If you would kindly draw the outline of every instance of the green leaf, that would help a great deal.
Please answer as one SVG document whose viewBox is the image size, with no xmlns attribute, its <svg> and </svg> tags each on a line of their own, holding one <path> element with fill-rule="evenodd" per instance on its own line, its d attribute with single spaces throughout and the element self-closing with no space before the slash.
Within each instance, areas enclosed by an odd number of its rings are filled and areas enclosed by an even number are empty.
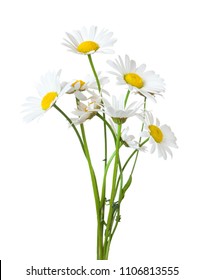
<svg viewBox="0 0 203 280">
<path fill-rule="evenodd" d="M 129 178 L 126 183 L 122 189 L 122 195 L 121 199 L 123 199 L 127 190 L 130 186 L 132 182 L 132 175 L 130 175 Z"/>
</svg>

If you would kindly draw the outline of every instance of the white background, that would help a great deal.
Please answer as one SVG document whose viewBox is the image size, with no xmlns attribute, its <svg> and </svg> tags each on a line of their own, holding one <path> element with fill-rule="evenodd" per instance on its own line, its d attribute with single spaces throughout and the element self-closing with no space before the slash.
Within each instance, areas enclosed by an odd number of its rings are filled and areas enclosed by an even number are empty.
<svg viewBox="0 0 203 280">
<path fill-rule="evenodd" d="M 1 1 L 0 8 L 1 47 L 0 58 L 1 76 L 0 143 L 1 182 L 0 191 L 0 257 L 2 261 L 3 279 L 29 279 L 25 275 L 25 269 L 33 265 L 37 267 L 51 266 L 60 268 L 66 266 L 79 267 L 79 265 L 108 267 L 117 269 L 121 266 L 180 266 L 180 277 L 176 276 L 174 279 L 203 279 L 203 260 L 202 223 L 203 212 L 202 155 L 202 70 L 203 58 L 202 27 L 203 23 L 201 1 L 163 1 L 159 0 L 99 1 L 86 0 L 68 1 L 59 0 L 11 1 Z M 154 107 L 154 111 L 161 121 L 170 125 L 177 136 L 179 149 L 174 151 L 174 158 L 166 161 L 159 159 L 156 155 L 145 154 L 140 156 L 131 189 L 127 195 L 122 208 L 122 219 L 112 244 L 109 262 L 95 262 L 96 228 L 93 197 L 87 165 L 82 155 L 77 139 L 59 114 L 52 109 L 40 121 L 26 124 L 22 121 L 22 106 L 26 97 L 36 95 L 35 84 L 46 71 L 63 68 L 62 79 L 83 77 L 90 72 L 87 58 L 70 53 L 61 44 L 66 31 L 70 32 L 74 29 L 94 25 L 111 30 L 118 40 L 114 48 L 116 53 L 123 55 L 128 54 L 140 64 L 145 62 L 149 70 L 154 70 L 166 80 L 166 92 Z M 97 127 L 98 120 L 94 120 L 87 125 L 88 135 L 94 159 L 101 160 L 97 155 L 101 141 Z M 110 70 L 104 61 L 116 55 L 98 55 L 93 56 L 97 69 Z M 173 279 L 165 276 L 155 279 Z M 119 280 L 119 275 L 110 277 Z M 69 98 L 65 98 L 68 107 Z M 126 275 L 120 279 L 127 279 Z"/>
</svg>

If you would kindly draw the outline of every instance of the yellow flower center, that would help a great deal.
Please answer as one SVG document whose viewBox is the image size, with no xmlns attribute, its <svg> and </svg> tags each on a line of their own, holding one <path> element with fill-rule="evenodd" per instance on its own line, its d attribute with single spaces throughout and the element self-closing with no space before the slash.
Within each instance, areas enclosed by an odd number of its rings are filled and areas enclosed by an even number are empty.
<svg viewBox="0 0 203 280">
<path fill-rule="evenodd" d="M 90 106 L 96 102 L 93 101 L 91 102 L 90 103 L 89 101 L 88 106 L 85 107 L 85 112 L 89 112 L 89 106 Z"/>
<path fill-rule="evenodd" d="M 43 110 L 45 110 L 49 109 L 55 100 L 58 96 L 59 95 L 55 92 L 51 92 L 47 93 L 42 99 L 41 102 L 41 106 Z"/>
<path fill-rule="evenodd" d="M 89 112 L 88 107 L 87 105 L 84 110 L 85 112 Z"/>
<path fill-rule="evenodd" d="M 95 51 L 95 52 L 99 49 L 99 45 L 96 42 L 92 41 L 86 41 L 82 42 L 82 43 L 78 45 L 77 50 L 82 53 L 86 54 L 90 52 Z"/>
<path fill-rule="evenodd" d="M 124 79 L 126 82 L 127 83 L 138 88 L 142 88 L 144 84 L 143 80 L 142 79 L 138 74 L 133 73 L 129 73 L 124 75 Z"/>
<path fill-rule="evenodd" d="M 81 91 L 82 86 L 85 85 L 85 82 L 81 80 L 76 80 L 74 83 L 73 82 L 71 86 L 73 87 L 78 83 L 80 83 L 80 88 L 79 88 Z M 83 88 L 83 90 L 84 90 L 84 89 Z"/>
<path fill-rule="evenodd" d="M 148 127 L 150 131 L 150 134 L 157 143 L 161 143 L 163 139 L 163 134 L 160 128 L 154 125 L 149 125 Z"/>
</svg>

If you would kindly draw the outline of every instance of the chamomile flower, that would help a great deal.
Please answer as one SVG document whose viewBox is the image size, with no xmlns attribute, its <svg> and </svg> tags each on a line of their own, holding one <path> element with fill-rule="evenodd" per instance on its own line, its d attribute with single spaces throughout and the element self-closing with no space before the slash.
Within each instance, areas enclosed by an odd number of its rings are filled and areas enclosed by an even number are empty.
<svg viewBox="0 0 203 280">
<path fill-rule="evenodd" d="M 155 123 L 153 116 L 151 112 L 146 112 L 146 120 L 145 129 L 141 134 L 141 136 L 146 137 L 150 137 L 149 142 L 151 145 L 151 153 L 153 153 L 157 148 L 158 152 L 158 156 L 167 159 L 167 152 L 172 158 L 172 153 L 170 147 L 177 148 L 178 148 L 177 144 L 176 143 L 176 138 L 170 127 L 167 125 L 160 125 L 160 123 L 158 119 L 157 118 Z"/>
<path fill-rule="evenodd" d="M 84 123 L 87 120 L 89 120 L 93 118 L 97 113 L 100 109 L 101 97 L 97 95 L 94 93 L 92 97 L 90 99 L 88 103 L 89 104 L 86 104 L 80 101 L 78 102 L 77 109 L 75 109 L 72 113 L 78 117 L 76 118 L 72 118 L 72 123 L 76 125 Z"/>
<path fill-rule="evenodd" d="M 138 142 L 135 140 L 135 136 L 130 134 L 129 133 L 129 128 L 128 126 L 124 128 L 123 128 L 121 132 L 121 140 L 122 140 L 124 145 L 127 147 L 137 150 L 144 151 L 144 152 L 146 151 L 146 147 L 142 146 L 143 147 L 140 147 Z M 110 118 L 110 123 L 115 133 L 116 134 L 117 134 L 118 126 L 117 124 L 112 121 L 111 120 Z"/>
<path fill-rule="evenodd" d="M 62 87 L 60 83 L 60 76 L 61 70 L 57 72 L 49 72 L 45 74 L 45 75 L 41 77 L 41 82 L 38 86 L 37 88 L 40 96 L 39 98 L 35 97 L 29 97 L 25 100 L 28 101 L 23 105 L 26 109 L 22 111 L 27 113 L 24 118 L 24 120 L 28 122 L 33 120 L 41 116 L 45 113 L 54 105 L 58 98 L 70 88 L 70 85 L 67 84 L 65 87 Z"/>
<path fill-rule="evenodd" d="M 103 102 L 104 104 L 103 109 L 106 114 L 109 115 L 116 124 L 120 124 L 125 123 L 125 122 L 129 117 L 136 116 L 141 119 L 142 119 L 141 114 L 138 113 L 138 111 L 141 105 L 136 102 L 131 103 L 131 104 L 126 107 L 124 106 L 125 96 L 121 94 L 119 98 L 113 95 L 112 96 L 112 100 L 111 104 L 106 98 L 103 98 Z"/>
<path fill-rule="evenodd" d="M 96 90 L 98 89 L 96 81 L 94 77 L 89 75 L 83 80 L 78 80 L 76 79 L 70 82 L 71 86 L 69 90 L 65 93 L 70 94 L 74 94 L 76 98 L 82 101 L 84 101 L 88 99 L 86 92 L 87 92 L 90 94 L 91 94 Z M 104 85 L 109 82 L 109 79 L 107 77 L 103 77 L 101 76 L 101 72 L 99 72 L 98 75 L 99 80 L 102 91 L 108 94 L 103 88 Z"/>
<path fill-rule="evenodd" d="M 126 146 L 131 148 L 133 149 L 137 149 L 144 152 L 148 149 L 144 146 L 140 147 L 138 142 L 135 140 L 135 136 L 134 135 L 130 135 L 129 132 L 129 127 L 126 127 L 122 130 L 121 137 L 123 141 Z"/>
<path fill-rule="evenodd" d="M 70 51 L 78 54 L 82 54 L 87 55 L 95 53 L 95 52 L 100 53 L 112 53 L 114 52 L 110 49 L 116 41 L 113 37 L 112 39 L 113 33 L 105 29 L 98 31 L 98 28 L 95 26 L 91 26 L 89 30 L 88 29 L 84 27 L 81 30 L 73 31 L 71 35 L 71 33 L 66 33 L 67 36 L 68 37 L 64 39 L 64 44 L 68 49 Z"/>
<path fill-rule="evenodd" d="M 147 65 L 143 64 L 138 67 L 137 68 L 136 63 L 135 61 L 130 59 L 128 55 L 127 56 L 126 54 L 124 62 L 120 56 L 114 61 L 108 60 L 107 63 L 117 72 L 111 71 L 110 72 L 110 73 L 116 75 L 118 84 L 123 85 L 127 85 L 129 90 L 133 92 L 138 93 L 154 100 L 154 96 L 157 95 L 162 95 L 159 93 L 164 92 L 165 88 L 163 79 L 153 71 L 145 71 Z"/>
</svg>

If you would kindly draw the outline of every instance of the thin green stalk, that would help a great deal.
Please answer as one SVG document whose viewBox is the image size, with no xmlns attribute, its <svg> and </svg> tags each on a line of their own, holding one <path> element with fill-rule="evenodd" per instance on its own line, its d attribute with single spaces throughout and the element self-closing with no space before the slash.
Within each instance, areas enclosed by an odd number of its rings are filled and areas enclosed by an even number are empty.
<svg viewBox="0 0 203 280">
<path fill-rule="evenodd" d="M 109 252 L 112 238 L 111 240 L 111 237 L 106 245 L 105 254 L 105 260 L 108 260 Z"/>
<path fill-rule="evenodd" d="M 97 182 L 96 178 L 92 164 L 89 151 L 87 142 L 86 137 L 84 126 L 85 125 L 81 124 L 81 130 L 84 143 L 84 147 L 86 152 L 86 155 L 90 171 L 91 178 L 92 180 L 94 193 L 96 206 L 97 213 L 99 213 L 100 201 L 99 195 Z"/>
<path fill-rule="evenodd" d="M 97 112 L 97 117 L 99 117 L 104 123 L 105 121 L 105 123 L 109 129 L 112 134 L 112 135 L 114 139 L 115 144 L 116 142 L 116 135 L 112 127 L 106 119 L 107 118 L 105 118 L 98 113 Z"/>
<path fill-rule="evenodd" d="M 99 79 L 97 73 L 95 69 L 91 55 L 90 53 L 88 56 L 88 59 L 92 70 L 95 77 L 99 93 L 100 91 L 101 93 L 101 87 Z M 104 147 L 105 145 L 104 150 L 105 150 L 104 155 L 104 167 L 106 167 L 107 155 L 107 135 L 106 124 L 104 121 Z M 103 113 L 103 117 L 105 120 L 105 113 Z M 102 93 L 101 94 L 102 96 Z"/>
<path fill-rule="evenodd" d="M 144 118 L 141 129 L 141 131 L 142 133 L 144 128 L 144 124 L 146 109 L 146 99 L 148 98 L 144 97 Z M 141 143 L 142 137 L 140 137 L 139 140 L 139 145 Z"/>
<path fill-rule="evenodd" d="M 121 183 L 119 195 L 118 204 L 118 209 L 116 213 L 115 224 L 112 230 L 113 231 L 109 233 L 108 238 L 105 239 L 104 249 L 105 251 L 105 259 L 108 259 L 108 256 L 111 242 L 118 225 L 119 221 L 120 213 L 120 205 L 123 198 L 122 186 L 122 182 Z M 137 160 L 139 154 L 139 150 L 135 150 L 129 157 L 121 170 L 121 172 L 117 181 L 116 188 L 116 192 L 117 192 L 119 181 L 122 181 L 122 175 L 123 172 L 130 160 L 134 155 L 136 153 L 135 161 L 134 162 L 131 172 L 130 176 L 132 176 Z M 139 141 L 139 145 L 140 147 L 144 145 L 149 139 L 148 137 L 142 144 L 141 141 L 142 138 L 140 137 Z M 126 106 L 128 98 L 129 98 L 130 91 L 128 89 L 128 92 L 127 92 L 124 105 Z M 144 104 L 144 112 L 145 114 L 146 106 L 146 99 L 145 97 Z M 142 124 L 141 131 L 142 133 L 144 126 L 144 122 Z M 111 223 L 111 227 L 113 224 L 114 223 Z M 107 224 L 108 226 L 108 221 Z M 108 235 L 108 232 L 107 233 Z"/>
<path fill-rule="evenodd" d="M 107 163 L 103 178 L 103 185 L 105 184 L 108 171 L 111 164 L 116 154 L 116 149 L 112 154 Z M 101 207 L 105 202 L 105 194 L 102 193 L 101 200 Z M 102 190 L 104 191 L 103 187 Z"/>
<path fill-rule="evenodd" d="M 101 251 L 103 251 L 103 244 L 100 242 L 101 236 L 99 235 L 101 231 L 100 226 L 101 228 L 100 217 L 100 201 L 97 183 L 95 174 L 91 161 L 89 151 L 87 144 L 86 137 L 83 125 L 81 125 L 81 130 L 83 138 L 83 141 L 82 139 L 75 125 L 74 125 L 69 117 L 55 104 L 52 106 L 66 118 L 73 128 L 79 140 L 84 153 L 87 159 L 90 171 L 94 195 L 96 208 L 97 218 L 98 225 L 97 236 L 97 259 L 100 259 Z M 84 144 L 83 142 L 84 140 Z"/>
<path fill-rule="evenodd" d="M 122 168 L 122 173 L 123 173 L 128 164 L 134 155 L 138 153 L 138 149 L 137 149 L 133 151 L 128 158 Z M 148 138 L 140 144 L 140 148 L 141 147 L 150 139 Z M 117 184 L 118 186 L 120 179 L 120 174 L 118 178 Z M 133 172 L 131 170 L 131 176 Z"/>
<path fill-rule="evenodd" d="M 135 166 L 136 165 L 139 153 L 139 150 L 136 155 L 134 163 L 131 171 L 131 176 L 133 174 Z M 144 118 L 145 120 L 146 105 L 146 97 L 144 97 Z M 141 129 L 141 132 L 143 132 L 144 126 L 144 119 L 143 121 Z M 139 146 L 142 140 L 142 137 L 140 135 L 139 142 Z M 149 139 L 150 138 L 146 139 L 147 141 L 146 140 L 145 144 Z"/>
<path fill-rule="evenodd" d="M 102 249 L 103 251 L 102 245 L 100 241 L 100 235 L 99 235 L 101 228 L 100 230 L 101 225 L 100 212 L 100 200 L 98 188 L 97 182 L 94 170 L 92 164 L 89 151 L 87 142 L 86 137 L 84 126 L 82 123 L 80 126 L 81 127 L 81 131 L 84 143 L 84 148 L 86 153 L 86 157 L 88 162 L 92 184 L 94 196 L 96 209 L 97 217 L 98 230 L 97 231 L 97 259 L 100 259 L 100 253 Z"/>
<path fill-rule="evenodd" d="M 122 168 L 122 171 L 124 171 L 129 162 L 134 155 L 134 154 L 138 152 L 137 148 L 136 150 L 133 151 L 128 158 Z"/>
<path fill-rule="evenodd" d="M 116 151 L 114 151 L 114 152 L 111 156 L 107 163 L 103 178 L 102 192 L 101 197 L 101 209 L 105 209 L 105 190 L 106 190 L 104 186 L 105 186 L 106 182 L 106 179 L 109 168 L 116 154 Z M 104 224 L 104 211 L 101 211 L 101 216 L 103 226 Z M 103 229 L 101 233 L 102 235 L 102 241 L 103 239 Z M 103 249 L 103 258 L 104 256 L 104 252 L 105 254 L 104 250 L 104 246 Z"/>
<path fill-rule="evenodd" d="M 105 121 L 106 117 L 105 118 L 105 113 L 103 113 L 103 117 L 104 123 L 103 122 L 104 131 L 104 170 L 106 169 L 107 161 L 108 152 L 107 149 L 108 145 L 107 140 L 107 130 L 106 126 L 107 126 Z M 101 87 L 99 79 L 97 73 L 95 69 L 91 55 L 90 53 L 88 56 L 88 58 L 89 62 L 95 78 L 97 84 L 98 90 L 101 94 L 102 97 L 101 88 Z M 102 205 L 101 206 L 101 217 L 102 221 L 104 220 L 105 206 L 105 204 L 104 204 Z M 103 224 L 102 222 L 101 228 L 101 232 L 100 234 L 102 239 L 101 241 L 103 245 Z M 105 194 L 106 190 L 106 181 L 103 186 L 102 193 Z"/>
<path fill-rule="evenodd" d="M 107 163 L 103 178 L 102 190 L 101 201 L 101 205 L 102 207 L 105 203 L 105 188 L 103 186 L 105 185 L 106 181 L 107 174 L 112 161 L 116 154 L 116 151 L 114 151 L 114 152 L 111 156 Z"/>
<path fill-rule="evenodd" d="M 86 157 L 86 155 L 83 142 L 81 137 L 75 125 L 74 125 L 69 117 L 55 104 L 54 103 L 53 107 L 66 118 L 71 125 L 75 132 L 78 138 L 81 145 L 83 151 L 85 155 Z"/>
<path fill-rule="evenodd" d="M 131 172 L 131 177 L 134 171 L 135 166 L 137 162 L 138 154 L 139 156 L 139 151 L 138 151 L 135 158 Z"/>
<path fill-rule="evenodd" d="M 116 154 L 116 150 L 115 150 L 109 159 L 107 163 L 103 178 L 102 190 L 101 199 L 101 209 L 104 209 L 105 207 L 105 203 L 106 189 L 105 187 L 107 174 L 110 166 Z M 112 133 L 113 137 L 114 137 L 115 143 L 116 145 L 116 136 L 114 131 L 108 122 L 107 121 L 107 125 Z M 104 213 L 105 212 L 101 211 L 101 218 L 103 222 L 103 224 L 105 224 L 104 217 Z M 110 247 L 110 243 L 108 243 L 107 246 L 107 251 L 106 255 L 108 256 L 109 251 Z M 121 163 L 119 158 L 119 167 L 121 174 L 122 172 Z M 99 117 L 102 119 L 104 118 L 100 115 Z M 123 144 L 121 142 L 120 148 Z M 105 245 L 104 247 L 104 254 L 105 252 Z M 123 183 L 121 179 L 121 184 Z M 117 193 L 117 189 L 116 187 L 116 191 Z"/>
<path fill-rule="evenodd" d="M 127 102 L 130 94 L 130 90 L 128 90 L 126 95 L 124 103 L 124 107 L 126 107 Z"/>
<path fill-rule="evenodd" d="M 95 69 L 91 55 L 90 53 L 88 56 L 88 59 L 91 67 L 96 80 L 97 85 L 99 92 L 101 91 L 101 87 L 99 79 L 97 73 Z"/>
<path fill-rule="evenodd" d="M 120 166 L 120 173 L 119 178 L 121 178 L 120 183 L 120 189 L 119 196 L 117 204 L 118 204 L 118 209 L 116 213 L 115 214 L 115 219 L 114 217 L 115 223 L 115 225 L 111 233 L 108 241 L 106 246 L 105 257 L 107 259 L 108 259 L 109 253 L 111 242 L 113 238 L 115 232 L 117 228 L 118 224 L 120 220 L 120 209 L 122 198 L 123 179 L 123 176 L 122 169 Z M 116 193 L 118 188 L 118 183 L 116 187 Z M 112 223 L 112 227 L 113 225 L 114 220 Z"/>
<path fill-rule="evenodd" d="M 133 167 L 131 171 L 131 176 L 132 176 L 138 156 L 139 152 L 139 150 L 135 150 L 130 156 L 127 160 L 123 167 L 118 179 L 117 184 L 117 189 L 118 187 L 119 181 L 121 181 L 120 184 L 120 189 L 118 203 L 118 210 L 116 214 L 117 215 L 115 220 L 116 222 L 113 229 L 111 234 L 110 235 L 108 242 L 106 246 L 106 252 L 105 256 L 107 260 L 108 258 L 108 256 L 111 243 L 112 240 L 116 230 L 119 222 L 120 220 L 120 210 L 121 204 L 123 197 L 122 198 L 123 193 L 122 184 L 123 186 L 122 178 L 122 174 L 124 170 L 128 163 L 135 153 L 136 153 L 136 158 L 134 162 Z M 148 137 L 141 145 L 140 143 L 140 147 L 144 145 L 149 139 Z"/>
<path fill-rule="evenodd" d="M 116 144 L 116 152 L 114 166 L 112 183 L 111 198 L 110 196 L 109 212 L 107 222 L 105 237 L 104 247 L 105 259 L 107 258 L 107 248 L 109 240 L 112 223 L 113 207 L 114 201 L 116 194 L 117 189 L 116 188 L 117 173 L 119 164 L 119 155 L 120 141 L 121 131 L 122 125 L 118 125 L 117 137 Z"/>
</svg>

